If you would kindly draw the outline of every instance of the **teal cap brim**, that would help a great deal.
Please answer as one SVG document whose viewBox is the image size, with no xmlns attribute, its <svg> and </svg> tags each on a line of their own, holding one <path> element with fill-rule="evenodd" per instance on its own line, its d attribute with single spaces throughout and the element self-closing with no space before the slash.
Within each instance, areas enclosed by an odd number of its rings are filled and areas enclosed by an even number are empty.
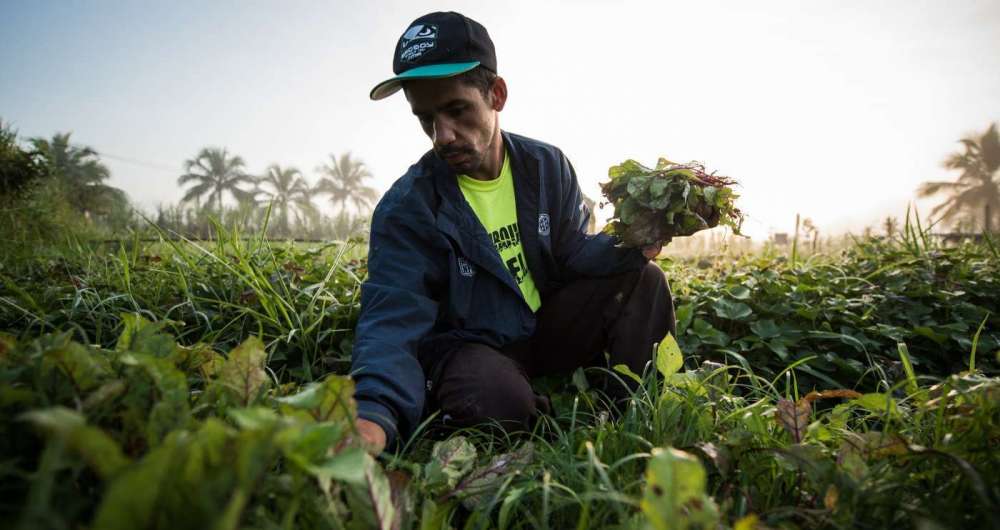
<svg viewBox="0 0 1000 530">
<path fill-rule="evenodd" d="M 471 62 L 428 65 L 408 70 L 397 76 L 380 83 L 373 88 L 370 94 L 371 100 L 380 100 L 393 94 L 399 90 L 403 81 L 417 79 L 423 79 L 446 78 L 466 72 L 480 65 L 479 61 Z"/>
</svg>

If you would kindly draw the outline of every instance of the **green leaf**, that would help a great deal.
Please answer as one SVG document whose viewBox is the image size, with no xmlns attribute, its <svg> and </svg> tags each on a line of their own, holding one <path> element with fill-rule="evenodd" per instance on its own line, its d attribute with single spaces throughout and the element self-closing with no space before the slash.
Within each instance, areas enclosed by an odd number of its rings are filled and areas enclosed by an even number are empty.
<svg viewBox="0 0 1000 530">
<path fill-rule="evenodd" d="M 216 418 L 208 418 L 189 438 L 183 452 L 183 465 L 179 466 L 180 476 L 184 483 L 190 485 L 198 485 L 208 482 L 220 481 L 220 478 L 228 478 L 225 482 L 232 482 L 235 476 L 226 477 L 220 472 L 220 468 L 226 467 L 230 457 L 231 443 L 234 437 L 234 430 L 222 421 Z"/>
<path fill-rule="evenodd" d="M 122 356 L 121 361 L 124 365 L 137 367 L 143 371 L 152 381 L 159 394 L 149 411 L 146 423 L 146 436 L 148 442 L 155 445 L 174 429 L 184 426 L 190 418 L 189 394 L 185 375 L 174 367 L 170 361 L 146 354 L 130 353 Z"/>
<path fill-rule="evenodd" d="M 579 392 L 585 392 L 589 389 L 589 385 L 587 381 L 586 375 L 583 367 L 578 367 L 573 373 L 571 379 L 573 385 L 577 390 Z"/>
<path fill-rule="evenodd" d="M 276 443 L 282 448 L 286 458 L 305 469 L 317 462 L 323 461 L 332 449 L 344 438 L 348 431 L 349 425 L 346 421 L 341 422 L 325 422 L 300 425 L 284 429 L 276 436 Z"/>
<path fill-rule="evenodd" d="M 718 201 L 716 201 L 718 189 L 712 186 L 706 186 L 703 190 L 703 195 L 706 203 L 710 205 L 716 205 Z"/>
<path fill-rule="evenodd" d="M 310 384 L 303 390 L 296 394 L 275 399 L 285 411 L 294 410 L 306 411 L 316 421 L 336 422 L 341 421 L 352 421 L 356 416 L 356 404 L 353 398 L 354 390 L 354 383 L 349 377 L 331 374 L 323 382 Z"/>
<path fill-rule="evenodd" d="M 664 191 L 669 187 L 669 181 L 665 179 L 658 178 L 650 182 L 649 187 L 649 192 L 653 198 L 659 198 L 664 196 Z"/>
<path fill-rule="evenodd" d="M 420 530 L 450 530 L 452 527 L 448 523 L 457 505 L 456 501 L 452 500 L 445 501 L 439 504 L 435 502 L 429 497 L 424 500 L 422 507 Z"/>
<path fill-rule="evenodd" d="M 717 316 L 731 320 L 735 320 L 739 321 L 744 320 L 754 313 L 748 305 L 741 302 L 737 302 L 731 301 L 725 298 L 719 298 L 713 302 L 712 306 Z"/>
<path fill-rule="evenodd" d="M 789 356 L 788 345 L 783 338 L 777 338 L 767 342 L 768 348 L 779 357 L 782 361 L 786 361 Z"/>
<path fill-rule="evenodd" d="M 175 438 L 171 437 L 163 444 L 146 454 L 144 458 L 135 465 L 131 466 L 118 476 L 107 486 L 93 524 L 94 530 L 132 530 L 142 528 L 157 528 L 155 522 L 160 515 L 158 508 L 158 500 L 161 494 L 161 488 L 169 488 L 169 478 L 172 472 L 172 462 L 175 450 Z"/>
<path fill-rule="evenodd" d="M 453 436 L 447 440 L 435 443 L 432 450 L 431 459 L 424 467 L 425 486 L 431 491 L 447 491 L 453 489 L 465 474 L 471 470 L 476 458 L 476 448 L 462 436 Z"/>
<path fill-rule="evenodd" d="M 628 193 L 633 196 L 637 196 L 642 194 L 648 190 L 650 182 L 650 178 L 645 176 L 638 176 L 630 179 L 627 188 Z"/>
<path fill-rule="evenodd" d="M 98 428 L 86 425 L 85 417 L 74 411 L 63 407 L 54 408 L 35 410 L 23 414 L 20 418 L 32 424 L 50 438 L 58 439 L 73 453 L 79 456 L 104 480 L 112 477 L 130 462 L 114 440 Z"/>
<path fill-rule="evenodd" d="M 974 371 L 976 368 L 976 355 L 981 334 L 989 318 L 990 314 L 988 312 L 981 322 L 972 340 L 971 349 L 969 359 L 969 371 Z"/>
<path fill-rule="evenodd" d="M 499 530 L 506 530 L 510 524 L 514 509 L 516 506 L 525 495 L 529 491 L 527 487 L 514 487 L 507 492 L 501 505 L 498 516 L 498 522 Z"/>
<path fill-rule="evenodd" d="M 918 326 L 913 328 L 913 332 L 916 334 L 927 338 L 939 345 L 943 345 L 948 340 L 948 336 L 935 332 L 932 328 L 925 326 Z"/>
<path fill-rule="evenodd" d="M 394 469 L 386 473 L 390 489 L 391 501 L 395 510 L 395 515 L 391 525 L 392 529 L 413 528 L 417 518 L 415 511 L 417 487 L 413 474 L 404 469 Z"/>
<path fill-rule="evenodd" d="M 269 380 L 264 368 L 267 356 L 264 345 L 258 337 L 250 337 L 229 353 L 228 358 L 219 373 L 219 377 L 217 381 L 236 402 L 243 406 L 251 404 L 265 386 Z"/>
<path fill-rule="evenodd" d="M 197 370 L 201 371 L 203 375 L 208 376 L 214 375 L 215 364 L 218 359 L 218 364 L 221 366 L 225 359 L 220 356 L 213 350 L 211 346 L 203 343 L 197 343 L 190 347 L 178 346 L 173 358 L 175 366 L 183 367 L 184 371 L 190 371 Z"/>
<path fill-rule="evenodd" d="M 627 365 L 623 364 L 616 364 L 612 369 L 617 372 L 626 376 L 640 384 L 642 383 L 641 377 L 637 374 L 632 371 Z"/>
<path fill-rule="evenodd" d="M 783 469 L 789 471 L 800 472 L 815 483 L 821 483 L 827 481 L 835 466 L 829 458 L 821 445 L 809 443 L 799 443 L 789 445 L 776 451 L 777 456 L 776 463 Z"/>
<path fill-rule="evenodd" d="M 106 356 L 99 352 L 92 351 L 77 343 L 69 340 L 69 335 L 57 337 L 55 346 L 46 350 L 43 355 L 42 370 L 44 374 L 56 369 L 71 379 L 74 387 L 83 391 L 89 391 L 96 388 L 112 375 L 111 366 Z"/>
<path fill-rule="evenodd" d="M 713 499 L 706 492 L 706 473 L 699 460 L 693 455 L 671 448 L 664 449 L 654 448 L 648 461 L 645 476 L 646 483 L 640 505 L 648 523 L 657 530 L 668 530 L 692 528 L 714 528 L 718 521 L 718 510 Z"/>
<path fill-rule="evenodd" d="M 877 414 L 885 414 L 894 419 L 900 419 L 900 414 L 896 400 L 886 394 L 880 393 L 868 393 L 859 398 L 853 400 L 850 402 L 870 412 Z"/>
<path fill-rule="evenodd" d="M 861 452 L 857 450 L 845 450 L 841 449 L 838 454 L 837 463 L 838 469 L 852 478 L 856 481 L 860 482 L 868 475 L 869 469 L 865 461 Z M 848 442 L 842 441 L 842 447 L 851 447 Z"/>
<path fill-rule="evenodd" d="M 683 335 L 691 324 L 694 314 L 694 305 L 689 303 L 678 306 L 675 313 L 676 317 L 676 329 L 679 336 Z"/>
<path fill-rule="evenodd" d="M 274 426 L 278 424 L 281 418 L 273 410 L 262 407 L 250 407 L 252 408 L 232 409 L 228 409 L 226 412 L 236 423 L 241 429 L 248 430 L 271 430 Z"/>
<path fill-rule="evenodd" d="M 668 392 L 667 388 L 682 389 L 696 395 L 704 396 L 708 395 L 708 390 L 698 372 L 688 371 L 673 374 L 667 379 L 662 398 L 668 398 L 673 397 L 674 392 Z"/>
<path fill-rule="evenodd" d="M 17 387 L 4 383 L 0 383 L 0 409 L 6 409 L 9 407 L 16 407 L 22 410 L 34 406 L 39 397 L 38 393 L 32 389 L 23 387 Z"/>
<path fill-rule="evenodd" d="M 222 517 L 218 519 L 212 527 L 212 530 L 238 530 L 241 517 L 244 510 L 249 500 L 249 495 L 245 488 L 237 488 L 233 493 L 230 499 L 222 513 Z"/>
<path fill-rule="evenodd" d="M 765 319 L 750 323 L 750 328 L 753 333 L 762 339 L 768 339 L 777 337 L 781 335 L 782 331 L 773 320 Z"/>
<path fill-rule="evenodd" d="M 483 505 L 487 501 L 489 496 L 498 491 L 503 481 L 511 475 L 519 472 L 525 468 L 532 462 L 534 455 L 534 444 L 527 442 L 516 450 L 493 457 L 489 462 L 472 470 L 455 488 L 456 495 L 462 499 L 462 503 L 468 510 L 472 511 Z"/>
<path fill-rule="evenodd" d="M 162 331 L 167 323 L 163 321 L 154 323 L 150 322 L 138 314 L 122 313 L 123 330 L 115 346 L 116 351 L 123 352 L 132 352 L 148 354 L 160 358 L 174 358 L 177 354 L 177 347 L 174 338 L 169 334 Z"/>
<path fill-rule="evenodd" d="M 844 459 L 847 455 L 856 454 L 865 459 L 874 459 L 889 456 L 905 455 L 910 451 L 908 442 L 899 433 L 889 433 L 877 431 L 869 431 L 865 432 L 845 432 L 841 441 L 841 445 L 838 451 L 838 460 Z"/>
<path fill-rule="evenodd" d="M 904 342 L 899 342 L 897 345 L 897 350 L 904 368 L 907 380 L 907 391 L 909 395 L 915 395 L 919 390 L 919 388 L 915 373 L 911 362 L 908 347 Z"/>
<path fill-rule="evenodd" d="M 715 328 L 708 322 L 700 318 L 695 318 L 691 328 L 695 336 L 704 342 L 723 347 L 728 345 L 730 341 L 730 337 L 724 332 Z"/>
<path fill-rule="evenodd" d="M 663 377 L 668 379 L 679 370 L 683 365 L 683 355 L 675 338 L 669 332 L 659 344 L 657 348 L 656 366 L 658 370 Z"/>
<path fill-rule="evenodd" d="M 658 172 L 666 169 L 676 164 L 664 157 L 659 157 L 655 168 Z"/>
<path fill-rule="evenodd" d="M 617 216 L 621 221 L 622 223 L 629 224 L 633 223 L 642 211 L 642 207 L 638 201 L 630 197 L 623 202 L 620 209 L 620 212 L 616 212 Z"/>
<path fill-rule="evenodd" d="M 323 489 L 327 489 L 331 480 L 364 488 L 366 480 L 365 468 L 367 464 L 365 459 L 366 453 L 361 447 L 350 447 L 336 454 L 319 464 L 310 467 L 306 470 L 319 480 Z"/>
<path fill-rule="evenodd" d="M 99 387 L 91 392 L 82 403 L 81 408 L 87 412 L 91 412 L 107 403 L 114 407 L 110 402 L 125 393 L 128 388 L 126 382 L 120 379 L 114 379 L 103 384 Z"/>
<path fill-rule="evenodd" d="M 388 480 L 381 467 L 370 455 L 365 452 L 362 456 L 363 479 L 360 483 L 348 484 L 347 493 L 352 518 L 350 528 L 367 529 L 391 530 L 395 515 L 395 508 L 391 499 L 391 491 Z"/>
<path fill-rule="evenodd" d="M 745 300 L 749 299 L 750 295 L 750 289 L 743 285 L 737 285 L 728 290 L 728 294 L 734 299 L 739 300 Z"/>
</svg>

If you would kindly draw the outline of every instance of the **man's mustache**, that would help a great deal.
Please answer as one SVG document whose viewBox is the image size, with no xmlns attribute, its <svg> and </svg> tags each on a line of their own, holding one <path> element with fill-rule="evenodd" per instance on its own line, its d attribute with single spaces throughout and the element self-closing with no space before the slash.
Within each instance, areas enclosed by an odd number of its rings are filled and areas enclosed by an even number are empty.
<svg viewBox="0 0 1000 530">
<path fill-rule="evenodd" d="M 440 148 L 435 150 L 436 152 L 441 158 L 445 158 L 453 155 L 466 154 L 472 155 L 476 152 L 470 148 Z"/>
</svg>

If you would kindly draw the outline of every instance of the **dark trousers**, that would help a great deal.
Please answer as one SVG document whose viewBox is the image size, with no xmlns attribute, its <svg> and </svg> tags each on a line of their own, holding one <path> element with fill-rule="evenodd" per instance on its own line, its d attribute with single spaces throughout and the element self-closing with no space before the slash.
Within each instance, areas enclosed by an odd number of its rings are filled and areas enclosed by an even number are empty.
<svg viewBox="0 0 1000 530">
<path fill-rule="evenodd" d="M 530 340 L 510 345 L 500 350 L 476 343 L 467 343 L 446 355 L 435 369 L 428 403 L 431 410 L 440 408 L 444 423 L 459 427 L 488 423 L 498 424 L 508 431 L 528 429 L 539 413 L 548 412 L 548 400 L 533 391 L 528 379 L 538 376 L 569 374 L 578 367 L 627 365 L 634 373 L 641 374 L 647 362 L 652 359 L 652 347 L 669 332 L 675 333 L 675 315 L 670 290 L 662 270 L 651 262 L 641 270 L 608 277 L 581 279 L 544 298 L 537 315 L 537 329 Z M 627 396 L 629 390 L 616 381 L 609 382 L 604 389 L 612 399 Z M 610 361 L 605 360 L 604 352 L 609 353 Z"/>
</svg>

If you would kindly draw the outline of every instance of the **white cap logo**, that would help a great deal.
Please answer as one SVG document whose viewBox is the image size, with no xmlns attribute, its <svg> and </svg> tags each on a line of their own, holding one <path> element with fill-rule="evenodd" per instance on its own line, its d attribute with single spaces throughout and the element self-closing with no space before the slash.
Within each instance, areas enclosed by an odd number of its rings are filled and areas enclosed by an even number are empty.
<svg viewBox="0 0 1000 530">
<path fill-rule="evenodd" d="M 413 62 L 428 51 L 435 47 L 437 38 L 438 31 L 436 26 L 432 25 L 417 24 L 409 28 L 402 36 L 400 42 L 400 61 Z"/>
</svg>

